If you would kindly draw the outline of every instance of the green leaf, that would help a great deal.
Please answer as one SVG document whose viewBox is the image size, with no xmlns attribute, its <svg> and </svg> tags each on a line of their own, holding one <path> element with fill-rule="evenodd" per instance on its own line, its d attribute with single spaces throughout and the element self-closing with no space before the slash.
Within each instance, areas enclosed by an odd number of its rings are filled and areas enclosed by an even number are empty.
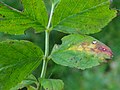
<svg viewBox="0 0 120 90">
<path fill-rule="evenodd" d="M 34 75 L 30 74 L 32 75 L 29 76 L 24 80 L 13 88 L 9 90 L 16 90 L 21 89 L 28 86 L 28 87 L 32 84 L 37 82 L 37 80 Z"/>
<path fill-rule="evenodd" d="M 63 90 L 64 86 L 64 84 L 62 80 L 54 79 L 40 79 L 41 85 L 45 90 Z"/>
<path fill-rule="evenodd" d="M 47 19 L 48 19 L 47 12 L 45 8 L 44 4 L 42 0 L 34 0 L 28 1 L 30 0 L 25 1 L 27 0 L 22 0 L 22 3 L 25 5 L 23 5 L 24 7 L 24 11 L 19 11 L 5 4 L 3 6 L 3 3 L 0 3 L 0 31 L 2 32 L 6 32 L 12 34 L 20 34 L 24 33 L 24 30 L 30 27 L 33 27 L 38 32 L 44 31 L 46 27 Z"/>
<path fill-rule="evenodd" d="M 66 33 L 74 33 L 89 34 L 99 32 L 101 29 L 102 28 L 110 22 L 112 18 L 113 19 L 116 15 L 116 11 L 114 10 L 110 10 L 109 7 L 110 3 L 109 0 L 88 0 L 90 1 L 82 0 L 61 0 L 57 6 L 54 11 L 53 20 L 52 18 L 53 30 L 55 30 L 60 31 Z"/>
<path fill-rule="evenodd" d="M 32 1 L 28 0 L 22 0 L 23 5 L 24 9 L 24 10 L 23 14 L 27 15 L 32 18 L 34 19 L 32 20 L 36 20 L 44 26 L 46 27 L 47 25 L 48 17 L 46 8 L 44 4 L 43 0 L 30 0 Z"/>
<path fill-rule="evenodd" d="M 63 38 L 62 41 L 62 45 L 58 46 L 58 48 L 52 52 L 51 57 L 54 62 L 61 65 L 65 66 L 74 67 L 80 69 L 90 68 L 94 66 L 96 66 L 100 64 L 100 62 L 105 62 L 107 58 L 108 59 L 111 59 L 112 57 L 112 52 L 109 47 L 108 47 L 94 38 L 89 36 L 84 36 L 76 34 L 72 34 L 74 35 L 69 35 Z"/>
<path fill-rule="evenodd" d="M 9 40 L 1 42 L 0 43 L 0 52 L 1 50 L 0 59 L 0 90 L 11 90 L 9 89 L 16 86 L 14 85 L 16 85 L 26 78 L 29 74 L 31 74 L 32 71 L 37 68 L 40 63 L 42 58 L 43 58 L 43 53 L 41 49 L 37 46 L 36 47 L 33 43 L 26 41 L 20 41 Z"/>
</svg>

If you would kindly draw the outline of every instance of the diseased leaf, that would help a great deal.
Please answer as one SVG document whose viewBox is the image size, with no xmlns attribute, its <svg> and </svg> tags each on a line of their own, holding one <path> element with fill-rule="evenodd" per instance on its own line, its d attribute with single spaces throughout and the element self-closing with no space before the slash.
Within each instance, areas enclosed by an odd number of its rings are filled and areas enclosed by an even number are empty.
<svg viewBox="0 0 120 90">
<path fill-rule="evenodd" d="M 45 8 L 44 4 L 42 0 L 32 0 L 30 1 L 22 0 L 24 5 L 24 11 L 19 11 L 5 4 L 3 6 L 3 2 L 2 4 L 0 0 L 0 32 L 6 32 L 12 34 L 20 34 L 24 33 L 24 30 L 30 27 L 34 27 L 32 28 L 36 29 L 37 32 L 40 32 L 45 30 L 48 17 L 47 16 L 47 12 Z"/>
<path fill-rule="evenodd" d="M 41 49 L 33 44 L 33 43 L 26 41 L 20 41 L 9 40 L 1 42 L 0 43 L 0 52 L 1 50 L 0 57 L 0 90 L 11 90 L 9 89 L 16 86 L 14 85 L 16 85 L 26 78 L 29 74 L 31 74 L 34 69 L 40 64 L 41 60 L 43 57 L 43 53 Z"/>
<path fill-rule="evenodd" d="M 74 67 L 80 69 L 90 68 L 94 66 L 99 65 L 100 62 L 105 62 L 107 58 L 108 59 L 111 59 L 112 57 L 112 52 L 109 47 L 108 47 L 94 38 L 89 36 L 84 36 L 76 34 L 72 34 L 74 35 L 69 35 L 63 38 L 62 41 L 62 45 L 60 45 L 55 51 L 54 49 L 51 55 L 52 60 L 56 63 L 64 66 Z"/>
<path fill-rule="evenodd" d="M 89 34 L 99 32 L 101 29 L 102 28 L 110 22 L 112 18 L 114 18 L 116 16 L 116 12 L 115 10 L 111 10 L 109 9 L 110 1 L 108 0 L 88 0 L 90 1 L 82 0 L 60 0 L 59 4 L 57 6 L 54 11 L 52 22 L 53 26 L 53 30 L 62 31 L 60 32 L 69 33 L 74 33 Z"/>
<path fill-rule="evenodd" d="M 63 90 L 64 86 L 64 84 L 62 80 L 52 79 L 40 79 L 41 85 L 45 90 Z"/>
</svg>

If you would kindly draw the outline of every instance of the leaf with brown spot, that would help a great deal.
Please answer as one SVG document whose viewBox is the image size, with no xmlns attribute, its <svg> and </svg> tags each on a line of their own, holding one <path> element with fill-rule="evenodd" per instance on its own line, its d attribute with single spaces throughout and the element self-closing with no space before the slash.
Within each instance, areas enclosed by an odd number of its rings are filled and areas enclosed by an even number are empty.
<svg viewBox="0 0 120 90">
<path fill-rule="evenodd" d="M 113 54 L 112 53 L 111 49 L 101 42 L 92 37 L 83 35 L 73 34 L 74 35 L 69 35 L 65 37 L 62 39 L 62 43 L 57 49 L 52 52 L 51 57 L 55 63 L 65 66 L 74 67 L 79 69 L 83 69 L 88 68 L 99 65 L 101 61 L 102 62 L 105 62 L 107 58 L 108 59 L 111 59 Z"/>
</svg>

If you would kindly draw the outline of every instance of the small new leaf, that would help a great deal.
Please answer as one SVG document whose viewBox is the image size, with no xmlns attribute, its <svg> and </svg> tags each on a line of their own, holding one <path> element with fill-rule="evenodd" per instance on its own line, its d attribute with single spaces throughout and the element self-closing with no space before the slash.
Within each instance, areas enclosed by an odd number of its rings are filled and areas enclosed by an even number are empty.
<svg viewBox="0 0 120 90">
<path fill-rule="evenodd" d="M 35 84 L 37 81 L 37 80 L 34 75 L 30 74 L 32 75 L 30 75 L 24 80 L 17 85 L 11 89 L 9 90 L 17 90 L 21 89 L 25 87 L 30 87 L 31 84 Z"/>
<path fill-rule="evenodd" d="M 62 80 L 52 79 L 40 79 L 41 85 L 45 90 L 63 90 L 64 88 L 64 84 Z"/>
</svg>

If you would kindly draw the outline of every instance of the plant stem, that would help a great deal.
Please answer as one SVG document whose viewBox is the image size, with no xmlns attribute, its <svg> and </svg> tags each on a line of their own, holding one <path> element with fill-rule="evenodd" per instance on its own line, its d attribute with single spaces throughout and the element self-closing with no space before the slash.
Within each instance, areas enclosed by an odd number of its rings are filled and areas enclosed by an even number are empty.
<svg viewBox="0 0 120 90">
<path fill-rule="evenodd" d="M 47 66 L 48 58 L 47 60 L 49 53 L 49 33 L 46 29 L 45 34 L 45 56 L 43 60 L 42 72 L 41 73 L 41 78 L 45 78 L 45 77 Z"/>
<path fill-rule="evenodd" d="M 52 18 L 54 7 L 53 3 L 52 5 L 50 15 L 48 23 L 47 28 L 45 31 L 45 56 L 43 61 L 43 65 L 41 74 L 41 78 L 45 78 L 45 74 L 46 72 L 48 59 L 49 51 L 49 39 L 50 29 L 49 31 L 50 27 L 50 26 Z"/>
<path fill-rule="evenodd" d="M 43 65 L 41 74 L 41 78 L 45 78 L 45 76 L 47 65 L 49 52 L 49 37 L 50 31 L 49 31 L 52 18 L 54 8 L 54 4 L 53 6 L 52 4 L 51 11 L 48 23 L 47 28 L 45 31 L 45 56 L 43 61 Z"/>
<path fill-rule="evenodd" d="M 44 78 L 45 78 L 45 76 L 47 68 L 48 61 L 49 51 L 49 38 L 50 30 L 50 26 L 52 18 L 54 7 L 53 3 L 52 5 L 50 15 L 48 23 L 47 28 L 45 31 L 45 55 L 43 60 L 43 64 L 41 74 L 41 76 L 39 77 Z M 42 87 L 40 87 L 40 90 L 42 90 Z M 39 90 L 39 89 L 38 88 L 38 90 Z"/>
<path fill-rule="evenodd" d="M 50 15 L 47 27 L 48 30 L 50 28 L 50 24 L 51 22 L 54 9 L 54 4 L 52 4 Z"/>
</svg>

